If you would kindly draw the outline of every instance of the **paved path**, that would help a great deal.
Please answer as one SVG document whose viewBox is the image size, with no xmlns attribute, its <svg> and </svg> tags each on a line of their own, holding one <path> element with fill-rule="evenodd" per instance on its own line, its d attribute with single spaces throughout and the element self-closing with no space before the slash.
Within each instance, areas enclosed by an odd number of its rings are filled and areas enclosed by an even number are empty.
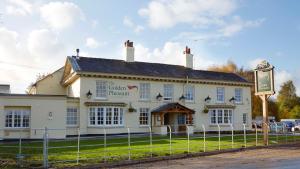
<svg viewBox="0 0 300 169">
<path fill-rule="evenodd" d="M 157 162 L 141 164 L 129 166 L 120 167 L 120 169 L 158 169 L 156 168 L 163 169 L 200 169 L 204 168 L 215 169 L 258 169 L 300 169 L 300 145 L 288 145 L 290 146 L 285 146 L 269 148 L 262 149 L 241 151 L 242 152 L 227 153 L 216 155 L 201 157 L 185 158 L 187 159 L 170 160 Z"/>
</svg>

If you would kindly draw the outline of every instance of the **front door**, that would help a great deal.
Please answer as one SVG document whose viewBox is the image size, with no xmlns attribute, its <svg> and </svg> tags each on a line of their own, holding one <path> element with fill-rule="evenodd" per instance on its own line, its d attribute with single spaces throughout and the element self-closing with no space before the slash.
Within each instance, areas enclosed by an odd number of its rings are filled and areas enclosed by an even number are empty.
<svg viewBox="0 0 300 169">
<path fill-rule="evenodd" d="M 186 131 L 186 114 L 178 114 L 177 117 L 178 127 L 178 131 L 181 132 Z"/>
</svg>

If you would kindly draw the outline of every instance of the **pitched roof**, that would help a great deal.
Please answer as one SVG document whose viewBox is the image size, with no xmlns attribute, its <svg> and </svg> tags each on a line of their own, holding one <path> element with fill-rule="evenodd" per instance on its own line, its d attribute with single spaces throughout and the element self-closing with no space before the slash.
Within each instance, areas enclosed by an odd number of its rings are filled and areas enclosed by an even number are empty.
<svg viewBox="0 0 300 169">
<path fill-rule="evenodd" d="M 232 73 L 219 72 L 202 70 L 197 70 L 178 65 L 173 65 L 157 63 L 139 62 L 138 61 L 132 62 L 127 62 L 123 60 L 109 59 L 97 58 L 83 57 L 77 58 L 73 56 L 68 58 L 73 68 L 77 72 L 89 72 L 102 73 L 117 74 L 132 75 L 149 76 L 158 77 L 177 78 L 186 79 L 187 77 L 190 79 L 202 80 L 225 81 L 246 83 L 250 83 L 248 81 L 236 74 Z"/>
<path fill-rule="evenodd" d="M 174 103 L 167 103 L 156 108 L 151 111 L 153 113 L 157 113 L 166 111 L 170 111 L 171 113 L 172 109 L 180 109 L 185 110 L 191 113 L 194 113 L 195 111 L 184 106 L 176 102 L 172 102 Z"/>
</svg>

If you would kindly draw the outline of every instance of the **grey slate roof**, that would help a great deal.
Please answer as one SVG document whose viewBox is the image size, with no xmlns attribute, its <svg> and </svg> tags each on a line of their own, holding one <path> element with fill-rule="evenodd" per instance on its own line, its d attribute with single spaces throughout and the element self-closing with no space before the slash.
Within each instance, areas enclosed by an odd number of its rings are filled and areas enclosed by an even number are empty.
<svg viewBox="0 0 300 169">
<path fill-rule="evenodd" d="M 151 111 L 153 113 L 158 113 L 164 111 L 166 111 L 172 108 L 179 107 L 183 108 L 184 109 L 188 110 L 193 113 L 195 112 L 195 111 L 184 106 L 176 102 L 172 102 L 174 103 L 167 103 L 156 108 Z"/>
<path fill-rule="evenodd" d="M 188 76 L 189 79 L 205 80 L 222 81 L 236 82 L 249 83 L 248 81 L 234 73 L 215 72 L 213 71 L 197 70 L 189 68 L 183 67 L 185 66 L 174 65 L 155 63 L 141 62 L 135 61 L 137 62 L 127 62 L 123 60 L 108 59 L 98 58 L 80 57 L 79 59 L 73 56 L 74 57 L 68 57 L 71 63 L 74 70 L 78 72 L 86 72 L 107 73 L 114 74 L 135 75 L 148 76 L 159 77 L 180 78 L 184 79 Z"/>
</svg>

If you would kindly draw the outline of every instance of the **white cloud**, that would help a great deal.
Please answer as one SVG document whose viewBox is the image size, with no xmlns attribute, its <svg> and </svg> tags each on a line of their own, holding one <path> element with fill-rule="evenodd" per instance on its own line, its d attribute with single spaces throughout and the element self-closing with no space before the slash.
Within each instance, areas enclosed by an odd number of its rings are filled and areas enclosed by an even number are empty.
<svg viewBox="0 0 300 169">
<path fill-rule="evenodd" d="M 10 15 L 18 15 L 25 16 L 31 14 L 32 14 L 33 10 L 32 8 L 32 4 L 28 2 L 25 0 L 8 0 L 9 5 L 6 6 L 6 13 Z"/>
<path fill-rule="evenodd" d="M 42 19 L 48 24 L 51 28 L 59 30 L 65 29 L 72 26 L 76 21 L 84 19 L 84 15 L 80 8 L 75 4 L 70 2 L 50 2 L 50 3 L 43 5 L 40 9 Z"/>
<path fill-rule="evenodd" d="M 275 69 L 274 75 L 274 79 L 275 85 L 276 95 L 277 95 L 280 89 L 281 85 L 285 82 L 289 80 L 293 80 L 294 78 L 292 74 L 285 70 L 277 70 Z M 295 86 L 295 83 L 294 84 Z"/>
<path fill-rule="evenodd" d="M 64 44 L 59 41 L 57 35 L 53 32 L 47 29 L 41 29 L 39 30 L 33 30 L 29 35 L 27 44 L 28 46 L 28 50 L 31 56 L 31 59 L 35 62 L 39 64 L 44 64 L 48 66 L 53 66 L 62 65 L 66 56 L 66 48 Z"/>
<path fill-rule="evenodd" d="M 133 22 L 128 16 L 125 16 L 123 20 L 123 24 L 128 27 L 134 29 L 132 30 L 136 33 L 138 33 L 142 32 L 145 28 L 143 26 L 139 25 L 137 25 L 134 23 Z"/>
<path fill-rule="evenodd" d="M 156 0 L 150 2 L 146 8 L 143 8 L 138 11 L 139 15 L 147 18 L 150 27 L 155 29 L 164 28 L 169 28 L 174 26 L 177 24 L 184 23 L 203 26 L 204 25 L 218 24 L 222 24 L 222 18 L 229 15 L 236 9 L 237 5 L 235 0 L 221 0 L 223 1 L 215 0 L 209 0 L 211 1 L 203 0 Z"/>
<path fill-rule="evenodd" d="M 91 49 L 98 48 L 100 46 L 102 46 L 106 44 L 106 42 L 102 42 L 102 43 L 99 42 L 95 39 L 91 37 L 88 37 L 86 40 L 86 44 L 85 45 L 89 48 L 93 48 Z"/>
<path fill-rule="evenodd" d="M 260 63 L 264 60 L 266 60 L 261 58 L 257 58 L 253 60 L 251 60 L 248 64 L 248 65 L 251 69 L 255 69 L 259 63 Z"/>
</svg>

